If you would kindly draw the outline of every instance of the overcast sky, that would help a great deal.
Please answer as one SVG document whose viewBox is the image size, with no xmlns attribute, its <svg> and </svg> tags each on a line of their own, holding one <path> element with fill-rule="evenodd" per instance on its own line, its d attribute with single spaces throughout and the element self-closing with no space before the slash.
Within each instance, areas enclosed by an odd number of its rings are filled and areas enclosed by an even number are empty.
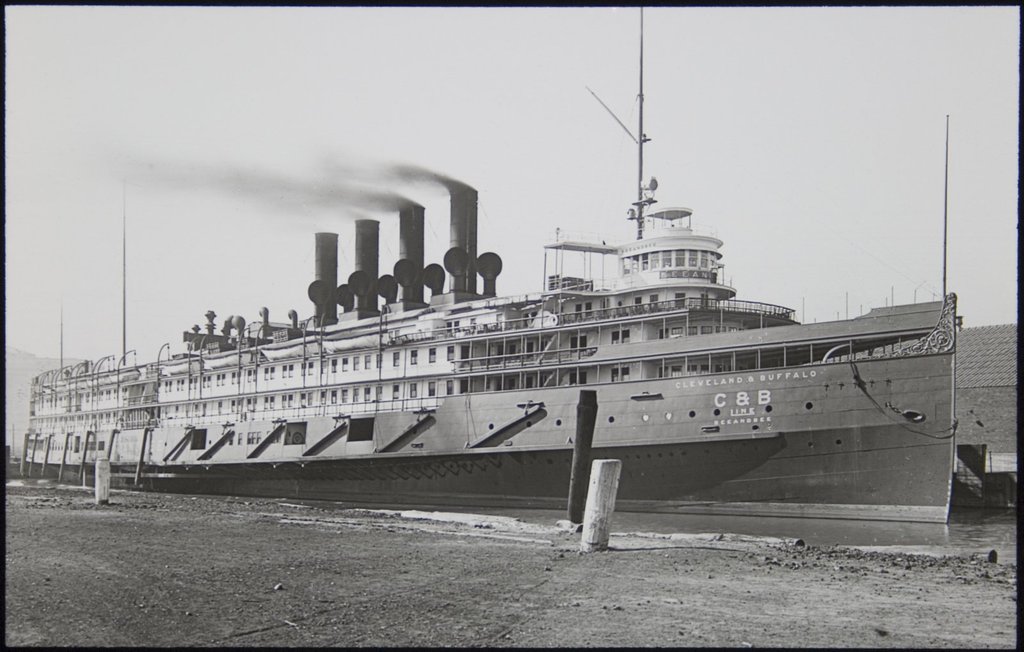
<svg viewBox="0 0 1024 652">
<path fill-rule="evenodd" d="M 41 7 L 6 7 L 6 344 L 39 355 L 57 356 L 62 304 L 65 357 L 96 358 L 121 351 L 121 214 L 127 214 L 127 349 L 137 349 L 139 362 L 154 360 L 163 342 L 181 352 L 181 334 L 214 309 L 219 324 L 232 313 L 253 321 L 263 305 L 281 322 L 289 309 L 312 315 L 306 289 L 313 276 L 314 231 L 339 232 L 339 279 L 352 272 L 352 217 L 381 219 L 381 272 L 397 259 L 397 214 L 334 199 L 337 187 L 386 163 L 411 163 L 460 179 L 479 190 L 479 252 L 494 250 L 504 258 L 499 295 L 540 291 L 544 249 L 557 227 L 624 243 L 634 235 L 625 213 L 636 196 L 636 146 L 586 89 L 591 88 L 635 132 L 640 12 L 635 8 L 572 9 Z M 1016 322 L 1019 47 L 1017 7 L 941 8 L 656 8 L 645 10 L 645 171 L 659 178 L 658 207 L 686 206 L 724 241 L 725 276 L 743 299 L 786 305 L 807 323 L 857 315 L 879 305 L 929 300 L 941 293 L 945 119 L 950 116 L 948 284 L 967 326 Z M 409 196 L 427 207 L 427 262 L 439 262 L 448 245 L 448 198 L 443 188 L 378 179 L 373 188 Z"/>
</svg>

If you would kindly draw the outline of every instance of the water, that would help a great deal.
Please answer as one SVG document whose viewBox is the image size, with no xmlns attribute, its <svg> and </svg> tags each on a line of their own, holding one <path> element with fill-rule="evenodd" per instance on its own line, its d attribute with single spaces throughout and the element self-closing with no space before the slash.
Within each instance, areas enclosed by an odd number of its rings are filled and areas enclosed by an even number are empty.
<svg viewBox="0 0 1024 652">
<path fill-rule="evenodd" d="M 950 522 L 945 524 L 801 518 L 660 514 L 617 512 L 612 517 L 612 532 L 695 533 L 729 533 L 805 540 L 808 545 L 838 545 L 880 547 L 895 551 L 929 554 L 962 555 L 996 550 L 1000 563 L 1017 563 L 1017 518 L 1015 510 L 964 510 L 952 512 Z M 517 517 L 529 523 L 548 524 L 567 517 L 564 511 L 544 510 L 497 509 L 487 508 L 485 513 Z"/>
</svg>

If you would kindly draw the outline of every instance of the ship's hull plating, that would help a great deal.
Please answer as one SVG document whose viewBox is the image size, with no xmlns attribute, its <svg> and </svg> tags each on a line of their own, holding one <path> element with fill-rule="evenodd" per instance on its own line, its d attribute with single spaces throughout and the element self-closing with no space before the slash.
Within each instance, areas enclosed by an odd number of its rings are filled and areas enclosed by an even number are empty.
<svg viewBox="0 0 1024 652">
<path fill-rule="evenodd" d="M 623 462 L 616 508 L 633 511 L 769 515 L 939 522 L 947 520 L 954 448 L 951 433 L 952 353 L 821 365 L 775 371 L 737 372 L 695 378 L 672 378 L 597 386 L 599 409 L 592 459 L 613 458 Z M 235 423 L 239 440 L 201 461 L 204 450 L 185 450 L 167 460 L 185 428 L 158 428 L 147 441 L 140 486 L 152 490 L 439 506 L 520 506 L 565 508 L 568 489 L 578 388 L 564 387 L 452 397 L 431 415 L 437 423 L 393 452 L 381 452 L 422 415 L 402 412 L 376 414 L 372 441 L 331 443 L 315 456 L 302 456 L 339 422 L 329 417 L 307 420 L 308 438 L 299 448 L 279 442 L 253 460 L 251 447 L 241 441 L 241 431 L 272 431 L 274 422 Z M 142 431 L 119 433 L 111 453 L 117 483 L 134 487 Z M 545 404 L 528 426 L 507 439 L 480 445 L 481 437 L 531 414 L 523 399 Z M 926 421 L 917 424 L 896 413 L 897 408 L 923 412 Z M 65 475 L 78 472 L 79 465 L 69 461 Z"/>
</svg>

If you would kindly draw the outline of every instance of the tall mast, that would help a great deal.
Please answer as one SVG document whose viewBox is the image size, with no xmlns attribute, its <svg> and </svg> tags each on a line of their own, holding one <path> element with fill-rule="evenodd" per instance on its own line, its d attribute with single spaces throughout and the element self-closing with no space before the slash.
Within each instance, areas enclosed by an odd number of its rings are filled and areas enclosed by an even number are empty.
<svg viewBox="0 0 1024 652">
<path fill-rule="evenodd" d="M 638 197 L 636 205 L 637 240 L 641 240 L 643 236 L 644 224 L 644 210 L 645 204 L 644 200 L 643 173 L 643 151 L 644 143 L 648 140 L 645 135 L 643 125 L 644 96 L 643 91 L 643 61 L 644 45 L 643 41 L 644 33 L 643 8 L 641 5 L 640 10 L 640 55 L 639 59 L 638 128 Z"/>
<path fill-rule="evenodd" d="M 942 294 L 943 300 L 945 300 L 947 285 L 947 243 L 948 199 L 948 171 L 949 137 L 949 116 L 947 113 L 946 118 L 945 162 L 944 185 L 944 205 L 943 228 L 943 255 L 942 278 Z"/>
<path fill-rule="evenodd" d="M 643 85 L 643 55 L 644 51 L 643 42 L 643 6 L 640 9 L 640 47 L 639 70 L 639 90 L 638 99 L 639 107 L 638 132 L 638 202 L 642 202 L 643 198 L 643 148 L 645 140 L 643 125 L 643 106 L 644 102 Z M 639 207 L 638 218 L 638 239 L 642 232 L 642 203 Z"/>
<path fill-rule="evenodd" d="M 123 179 L 122 188 L 122 357 L 125 357 L 127 351 L 126 346 L 126 185 Z"/>
</svg>

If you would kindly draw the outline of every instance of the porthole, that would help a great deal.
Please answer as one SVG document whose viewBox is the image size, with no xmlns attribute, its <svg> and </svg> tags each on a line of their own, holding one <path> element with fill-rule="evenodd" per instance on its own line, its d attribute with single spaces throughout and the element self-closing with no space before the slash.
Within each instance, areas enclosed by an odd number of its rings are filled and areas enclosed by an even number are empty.
<svg viewBox="0 0 1024 652">
<path fill-rule="evenodd" d="M 836 445 L 840 445 L 842 444 L 842 440 L 840 439 L 838 439 L 835 441 Z"/>
<path fill-rule="evenodd" d="M 615 419 L 615 417 L 613 416 L 609 416 L 608 418 L 608 422 L 610 423 L 614 423 Z"/>
<path fill-rule="evenodd" d="M 528 428 L 532 426 L 532 422 L 531 421 L 527 421 L 526 423 L 526 427 Z"/>
<path fill-rule="evenodd" d="M 808 441 L 807 444 L 807 446 L 813 448 L 814 446 L 814 445 L 813 441 Z"/>
<path fill-rule="evenodd" d="M 494 424 L 492 423 L 491 422 L 488 426 L 489 429 L 492 430 L 494 429 Z"/>
<path fill-rule="evenodd" d="M 813 403 L 809 402 L 808 401 L 805 405 L 805 409 L 810 410 L 813 408 Z"/>
<path fill-rule="evenodd" d="M 667 420 L 671 420 L 673 415 L 672 412 L 666 412 L 665 415 L 665 419 Z"/>
<path fill-rule="evenodd" d="M 765 407 L 765 411 L 769 413 L 772 412 L 773 408 L 770 404 Z"/>
<path fill-rule="evenodd" d="M 759 430 L 759 426 L 757 425 L 753 425 L 752 428 L 752 430 L 756 431 Z"/>
<path fill-rule="evenodd" d="M 644 422 L 648 422 L 650 418 L 648 414 L 644 414 L 642 415 L 642 419 Z"/>
<path fill-rule="evenodd" d="M 690 418 L 694 418 L 696 416 L 696 412 L 692 410 L 690 411 L 689 411 L 688 415 Z"/>
<path fill-rule="evenodd" d="M 562 424 L 562 420 L 560 419 L 556 419 L 555 425 L 558 426 L 559 426 Z"/>
<path fill-rule="evenodd" d="M 721 413 L 720 409 L 716 408 L 713 413 L 715 416 L 719 416 Z"/>
</svg>

